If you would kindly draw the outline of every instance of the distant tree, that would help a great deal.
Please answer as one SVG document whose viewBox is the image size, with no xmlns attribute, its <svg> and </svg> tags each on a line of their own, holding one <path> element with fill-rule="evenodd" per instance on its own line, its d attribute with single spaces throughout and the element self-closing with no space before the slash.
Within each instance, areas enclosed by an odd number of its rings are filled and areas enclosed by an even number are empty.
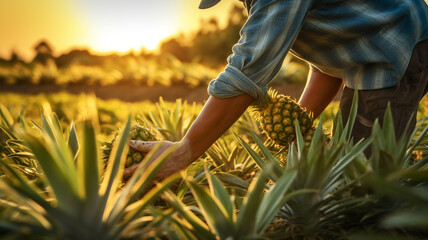
<svg viewBox="0 0 428 240">
<path fill-rule="evenodd" d="M 0 58 L 0 65 L 5 66 L 11 66 L 18 63 L 23 64 L 25 64 L 24 60 L 14 51 L 13 50 L 9 59 Z"/>
<path fill-rule="evenodd" d="M 243 16 L 245 15 L 244 11 L 245 12 L 244 8 L 240 5 L 235 4 L 230 10 L 229 13 L 229 25 L 238 25 L 242 26 L 244 22 L 245 24 L 246 18 Z"/>
<path fill-rule="evenodd" d="M 14 51 L 12 51 L 11 56 L 9 60 L 10 63 L 16 63 L 20 62 L 22 63 L 23 61 L 21 57 Z"/>
<path fill-rule="evenodd" d="M 220 29 L 218 21 L 216 17 L 211 17 L 211 18 L 207 20 L 205 19 L 200 19 L 200 26 L 198 34 L 206 34 L 212 32 L 218 32 Z"/>
<path fill-rule="evenodd" d="M 50 45 L 46 40 L 41 40 L 34 48 L 34 49 L 37 53 L 41 53 L 45 54 L 52 55 L 53 53 L 52 47 Z"/>
<path fill-rule="evenodd" d="M 73 64 L 85 65 L 89 66 L 98 65 L 102 64 L 103 61 L 102 61 L 101 57 L 93 55 L 86 49 L 74 49 L 69 52 L 61 55 L 55 59 L 57 66 L 63 68 L 63 67 L 67 67 Z"/>
<path fill-rule="evenodd" d="M 154 57 L 154 55 L 155 55 L 153 51 L 146 49 L 148 48 L 142 47 L 140 50 L 139 58 L 140 57 L 142 57 L 144 59 L 149 59 Z"/>
<path fill-rule="evenodd" d="M 37 44 L 35 45 L 34 49 L 36 53 L 36 55 L 34 59 L 33 58 L 33 62 L 38 62 L 44 64 L 46 64 L 49 59 L 53 59 L 53 51 L 51 46 L 46 40 L 42 40 Z"/>
<path fill-rule="evenodd" d="M 8 60 L 5 59 L 0 57 L 0 66 L 3 66 L 8 65 L 9 61 L 8 63 Z"/>
<path fill-rule="evenodd" d="M 160 51 L 162 55 L 167 54 L 171 54 L 175 56 L 178 59 L 183 62 L 187 62 L 191 60 L 189 56 L 189 47 L 185 46 L 182 42 L 183 37 L 184 36 L 180 35 L 178 37 L 174 37 L 162 42 L 160 45 Z"/>
</svg>

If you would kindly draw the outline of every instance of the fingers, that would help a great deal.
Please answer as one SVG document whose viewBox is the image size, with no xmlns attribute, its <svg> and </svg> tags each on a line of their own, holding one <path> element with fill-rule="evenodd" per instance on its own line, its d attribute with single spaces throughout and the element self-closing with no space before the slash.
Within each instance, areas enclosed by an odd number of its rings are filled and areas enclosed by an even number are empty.
<svg viewBox="0 0 428 240">
<path fill-rule="evenodd" d="M 156 141 L 144 141 L 134 140 L 130 140 L 129 143 L 130 147 L 138 151 L 144 152 L 148 152 L 158 143 L 160 142 Z"/>
<path fill-rule="evenodd" d="M 148 141 L 134 140 L 130 140 L 129 142 L 129 146 L 134 150 L 142 152 L 147 153 L 153 149 L 154 147 L 160 143 L 162 143 L 162 146 L 156 154 L 154 155 L 152 160 L 147 164 L 149 164 L 164 151 L 169 147 L 170 147 L 175 144 L 174 143 L 169 141 Z M 139 166 L 141 164 L 137 164 L 130 167 L 126 168 L 125 169 L 123 175 L 124 179 L 127 179 L 131 177 Z M 156 179 L 161 175 L 158 172 Z"/>
</svg>

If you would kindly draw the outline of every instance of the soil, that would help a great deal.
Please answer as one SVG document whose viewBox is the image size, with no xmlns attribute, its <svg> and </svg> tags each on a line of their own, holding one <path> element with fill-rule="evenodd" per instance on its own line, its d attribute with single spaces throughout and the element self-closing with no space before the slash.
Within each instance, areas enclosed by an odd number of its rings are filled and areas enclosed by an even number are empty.
<svg viewBox="0 0 428 240">
<path fill-rule="evenodd" d="M 0 92 L 9 92 L 33 95 L 33 94 L 48 93 L 67 92 L 72 94 L 91 93 L 95 94 L 98 98 L 105 99 L 117 99 L 128 102 L 135 102 L 147 100 L 154 102 L 157 102 L 162 95 L 163 100 L 174 101 L 179 98 L 180 98 L 189 102 L 198 102 L 203 103 L 208 97 L 206 86 L 199 86 L 190 88 L 186 86 L 151 86 L 119 85 L 96 86 L 74 85 L 63 86 L 59 85 L 43 85 L 21 84 L 17 84 L 15 85 L 0 85 Z M 293 83 L 291 84 L 272 85 L 271 87 L 276 89 L 280 93 L 291 96 L 298 99 L 304 88 L 304 84 Z"/>
</svg>

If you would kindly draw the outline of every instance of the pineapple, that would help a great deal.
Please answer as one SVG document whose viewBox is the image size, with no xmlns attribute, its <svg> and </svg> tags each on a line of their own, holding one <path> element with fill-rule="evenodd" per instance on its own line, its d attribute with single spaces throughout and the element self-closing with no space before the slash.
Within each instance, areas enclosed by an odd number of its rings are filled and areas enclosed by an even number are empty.
<svg viewBox="0 0 428 240">
<path fill-rule="evenodd" d="M 151 130 L 150 129 L 145 127 L 138 124 L 133 124 L 130 129 L 130 133 L 129 135 L 131 140 L 154 141 L 158 141 L 159 139 L 155 133 Z M 146 154 L 139 151 L 133 150 L 135 149 L 130 148 L 128 152 L 128 153 L 125 165 L 126 168 L 130 167 L 141 162 L 144 158 Z M 118 134 L 117 132 L 116 132 L 112 141 L 110 142 L 105 142 L 106 148 L 104 148 L 104 151 L 105 161 L 107 161 L 109 157 L 111 150 L 111 149 Z"/>
<path fill-rule="evenodd" d="M 288 146 L 288 144 L 295 140 L 296 136 L 295 132 L 295 120 L 298 120 L 302 134 L 305 136 L 307 132 L 312 128 L 313 122 L 312 115 L 308 113 L 305 109 L 301 108 L 295 100 L 282 94 L 278 94 L 275 90 L 269 88 L 267 99 L 261 104 L 256 106 L 252 106 L 251 109 L 253 113 L 260 123 L 265 134 L 278 146 Z"/>
</svg>

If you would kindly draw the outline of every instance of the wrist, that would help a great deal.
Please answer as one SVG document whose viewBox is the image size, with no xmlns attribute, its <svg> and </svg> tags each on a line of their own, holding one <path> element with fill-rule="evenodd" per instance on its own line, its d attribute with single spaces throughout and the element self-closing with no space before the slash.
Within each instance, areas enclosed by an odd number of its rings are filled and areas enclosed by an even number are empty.
<svg viewBox="0 0 428 240">
<path fill-rule="evenodd" d="M 177 158 L 186 163 L 186 165 L 189 165 L 199 157 L 199 156 L 194 157 L 194 152 L 196 152 L 192 149 L 192 145 L 190 142 L 187 138 L 183 138 L 182 140 L 176 143 L 177 145 L 178 143 L 177 149 L 175 154 L 174 154 Z"/>
</svg>

